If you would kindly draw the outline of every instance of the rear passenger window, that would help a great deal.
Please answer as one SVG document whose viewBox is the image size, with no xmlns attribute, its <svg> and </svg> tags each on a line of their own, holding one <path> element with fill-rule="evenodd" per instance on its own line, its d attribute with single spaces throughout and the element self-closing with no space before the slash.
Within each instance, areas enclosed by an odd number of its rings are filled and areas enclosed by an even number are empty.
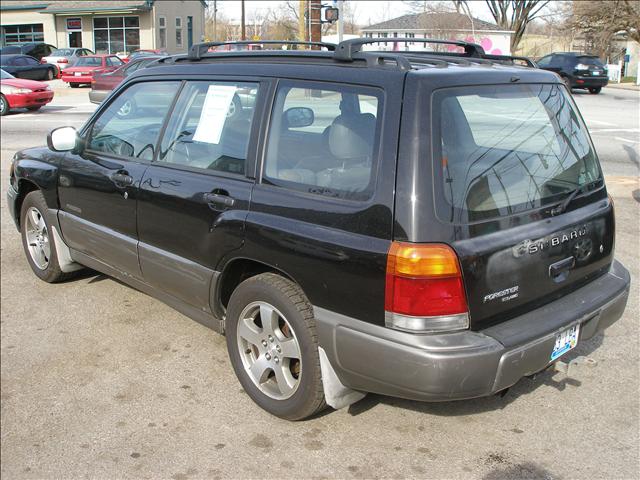
<svg viewBox="0 0 640 480">
<path fill-rule="evenodd" d="M 335 86 L 316 88 L 317 84 L 304 87 L 284 84 L 277 93 L 270 129 L 263 179 L 267 183 L 306 192 L 339 198 L 365 200 L 370 197 L 373 189 L 376 148 L 379 126 L 380 95 L 376 90 L 362 87 Z"/>
<path fill-rule="evenodd" d="M 158 162 L 187 167 L 244 175 L 248 147 L 258 88 L 258 83 L 203 82 L 189 82 L 183 90 L 177 103 L 163 138 Z"/>
</svg>

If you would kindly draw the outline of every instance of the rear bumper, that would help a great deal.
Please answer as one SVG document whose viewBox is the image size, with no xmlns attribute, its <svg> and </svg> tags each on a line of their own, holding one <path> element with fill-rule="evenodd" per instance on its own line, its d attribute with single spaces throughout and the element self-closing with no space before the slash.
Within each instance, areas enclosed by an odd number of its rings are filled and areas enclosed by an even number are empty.
<svg viewBox="0 0 640 480">
<path fill-rule="evenodd" d="M 107 96 L 112 92 L 108 90 L 94 90 L 92 89 L 89 93 L 89 98 L 90 102 L 97 104 L 98 104 L 102 103 Z"/>
<path fill-rule="evenodd" d="M 574 88 L 582 88 L 605 87 L 608 83 L 608 77 L 577 76 L 571 77 L 571 86 Z"/>
<path fill-rule="evenodd" d="M 68 83 L 86 84 L 90 84 L 93 80 L 93 76 L 91 75 L 84 75 L 80 76 L 70 75 L 65 75 L 66 71 L 65 73 L 64 71 L 61 77 L 62 81 Z"/>
<path fill-rule="evenodd" d="M 416 335 L 369 324 L 319 308 L 314 307 L 320 343 L 342 384 L 350 389 L 424 401 L 441 401 L 479 397 L 493 394 L 511 386 L 523 377 L 540 371 L 548 366 L 557 333 L 576 324 L 581 324 L 579 341 L 587 340 L 611 325 L 622 316 L 627 302 L 630 282 L 629 273 L 621 263 L 615 260 L 609 272 L 578 290 L 554 302 L 503 323 L 478 332 L 470 331 L 436 335 Z"/>
</svg>

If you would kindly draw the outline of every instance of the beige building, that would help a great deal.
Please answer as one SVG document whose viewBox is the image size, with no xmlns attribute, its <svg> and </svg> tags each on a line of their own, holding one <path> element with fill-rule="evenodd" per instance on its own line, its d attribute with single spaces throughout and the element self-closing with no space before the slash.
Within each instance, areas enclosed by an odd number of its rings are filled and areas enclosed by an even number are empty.
<svg viewBox="0 0 640 480">
<path fill-rule="evenodd" d="M 80 0 L 73 1 L 59 0 L 1 0 L 0 5 L 0 25 L 1 31 L 0 46 L 30 42 L 45 42 L 61 48 L 70 47 L 84 47 L 99 53 L 130 53 L 137 49 L 165 49 L 170 53 L 184 52 L 193 44 L 203 41 L 206 3 L 200 0 L 124 0 L 102 1 Z"/>
</svg>

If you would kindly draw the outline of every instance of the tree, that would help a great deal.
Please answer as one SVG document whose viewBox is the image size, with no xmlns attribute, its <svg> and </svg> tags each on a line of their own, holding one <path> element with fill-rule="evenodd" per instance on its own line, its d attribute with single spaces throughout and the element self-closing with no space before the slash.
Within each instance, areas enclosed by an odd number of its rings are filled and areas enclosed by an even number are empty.
<svg viewBox="0 0 640 480">
<path fill-rule="evenodd" d="M 585 37 L 586 48 L 593 51 L 603 58 L 607 57 L 610 53 L 612 39 L 617 33 L 622 32 L 635 41 L 640 43 L 640 2 L 627 0 L 614 0 L 610 1 L 587 1 L 573 2 L 573 9 L 570 24 L 576 30 L 582 33 Z"/>
<path fill-rule="evenodd" d="M 549 2 L 549 0 L 485 0 L 496 23 L 501 29 L 513 31 L 511 39 L 511 52 L 516 50 L 526 30 L 528 24 L 538 17 L 540 13 Z"/>
</svg>

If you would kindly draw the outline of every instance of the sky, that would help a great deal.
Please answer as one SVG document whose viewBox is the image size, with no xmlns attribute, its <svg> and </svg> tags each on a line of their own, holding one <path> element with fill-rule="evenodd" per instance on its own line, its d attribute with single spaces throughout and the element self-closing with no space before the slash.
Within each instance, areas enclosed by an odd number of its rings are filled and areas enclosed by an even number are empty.
<svg viewBox="0 0 640 480">
<path fill-rule="evenodd" d="M 398 17 L 411 12 L 410 7 L 404 2 L 400 0 L 344 0 L 355 7 L 358 23 L 361 25 L 367 25 Z M 263 11 L 269 8 L 276 8 L 285 3 L 284 1 L 266 0 L 245 0 L 245 13 L 247 18 L 252 18 L 252 13 Z M 231 20 L 240 20 L 240 11 L 241 9 L 239 0 L 217 0 L 218 11 Z M 492 18 L 484 0 L 478 0 L 469 2 L 472 13 L 474 17 L 491 22 Z M 323 3 L 327 4 L 332 3 L 332 0 L 324 0 Z M 291 0 L 293 4 L 298 4 L 298 0 Z M 213 1 L 209 0 L 211 6 Z"/>
</svg>

